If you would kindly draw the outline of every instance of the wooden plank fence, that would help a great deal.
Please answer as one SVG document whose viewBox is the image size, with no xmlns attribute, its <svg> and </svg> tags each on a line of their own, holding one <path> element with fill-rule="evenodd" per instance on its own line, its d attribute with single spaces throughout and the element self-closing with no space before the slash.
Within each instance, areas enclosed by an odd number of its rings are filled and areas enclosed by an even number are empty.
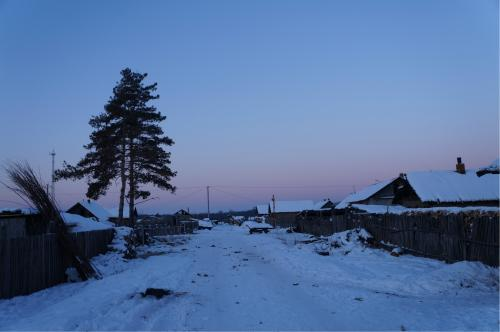
<svg viewBox="0 0 500 332">
<path fill-rule="evenodd" d="M 138 224 L 135 228 L 137 234 L 140 238 L 144 239 L 146 233 L 151 236 L 161 236 L 181 234 L 190 234 L 199 227 L 197 222 L 181 222 L 177 224 L 159 223 L 152 223 Z"/>
<path fill-rule="evenodd" d="M 46 234 L 40 235 L 0 240 L 0 298 L 10 298 L 19 295 L 26 295 L 55 285 L 66 281 L 66 276 L 65 272 L 66 268 L 62 253 L 58 243 L 56 234 Z M 77 244 L 87 259 L 107 251 L 108 244 L 112 241 L 114 234 L 114 229 L 74 233 L 70 235 Z"/>
<path fill-rule="evenodd" d="M 334 233 L 360 227 L 364 228 L 371 233 L 376 241 L 383 241 L 405 249 L 412 254 L 453 262 L 465 260 L 474 261 L 479 261 L 492 266 L 499 266 L 499 213 L 471 214 L 423 214 L 405 215 L 383 214 L 360 214 L 348 213 L 344 215 L 334 216 L 325 218 L 313 217 L 298 218 L 287 220 L 275 220 L 271 217 L 270 222 L 279 227 L 296 227 L 298 231 L 319 236 L 328 236 Z"/>
</svg>

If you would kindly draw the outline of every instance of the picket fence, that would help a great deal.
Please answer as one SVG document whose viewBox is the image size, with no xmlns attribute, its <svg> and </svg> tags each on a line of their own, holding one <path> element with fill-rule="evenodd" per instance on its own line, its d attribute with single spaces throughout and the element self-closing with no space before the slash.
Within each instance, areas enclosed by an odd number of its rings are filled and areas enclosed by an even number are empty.
<svg viewBox="0 0 500 332">
<path fill-rule="evenodd" d="M 295 227 L 298 231 L 319 236 L 327 236 L 334 233 L 360 227 L 369 231 L 377 242 L 395 245 L 413 254 L 443 260 L 447 262 L 468 261 L 479 261 L 492 266 L 499 266 L 499 213 L 429 214 L 400 215 L 390 214 L 362 214 L 348 213 L 324 218 L 316 217 L 298 217 L 292 220 L 281 220 L 270 218 L 270 222 L 279 227 Z"/>
<path fill-rule="evenodd" d="M 66 268 L 61 249 L 58 243 L 56 233 L 0 240 L 0 298 L 10 298 L 19 295 L 26 295 L 55 285 L 66 281 Z M 114 229 L 83 232 L 69 234 L 78 246 L 85 257 L 90 258 L 107 251 L 108 245 L 114 237 Z"/>
</svg>

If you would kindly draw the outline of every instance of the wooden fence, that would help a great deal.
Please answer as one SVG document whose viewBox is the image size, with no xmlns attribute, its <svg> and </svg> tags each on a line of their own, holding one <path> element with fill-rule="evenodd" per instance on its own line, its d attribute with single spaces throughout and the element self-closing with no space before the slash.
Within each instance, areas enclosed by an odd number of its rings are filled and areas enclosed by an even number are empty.
<svg viewBox="0 0 500 332">
<path fill-rule="evenodd" d="M 65 272 L 66 268 L 61 250 L 58 244 L 56 233 L 8 239 L 2 239 L 0 242 L 0 298 L 10 298 L 19 295 L 24 295 L 62 283 L 66 281 L 66 276 Z M 114 229 L 103 230 L 75 233 L 70 235 L 77 244 L 84 255 L 89 258 L 97 255 L 106 252 L 108 244 L 112 241 L 114 234 Z"/>
<path fill-rule="evenodd" d="M 180 234 L 190 234 L 199 227 L 197 222 L 181 222 L 176 224 L 164 223 L 152 223 L 138 224 L 135 228 L 138 236 L 144 238 L 146 233 L 152 236 L 160 236 Z"/>
<path fill-rule="evenodd" d="M 389 243 L 402 248 L 413 254 L 444 260 L 448 262 L 453 262 L 465 260 L 474 261 L 479 261 L 492 266 L 499 266 L 499 213 L 477 214 L 425 214 L 405 215 L 383 214 L 360 214 L 348 213 L 348 214 L 323 218 L 314 217 L 298 218 L 294 220 L 284 221 L 270 220 L 275 226 L 284 227 L 297 227 L 299 231 L 311 234 L 328 236 L 334 233 L 360 227 L 364 228 L 372 234 L 375 241 Z"/>
</svg>

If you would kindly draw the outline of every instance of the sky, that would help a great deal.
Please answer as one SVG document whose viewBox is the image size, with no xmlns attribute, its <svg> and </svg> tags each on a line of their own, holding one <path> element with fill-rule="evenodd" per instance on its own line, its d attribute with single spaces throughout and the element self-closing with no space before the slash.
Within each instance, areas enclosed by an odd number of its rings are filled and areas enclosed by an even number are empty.
<svg viewBox="0 0 500 332">
<path fill-rule="evenodd" d="M 161 127 L 176 143 L 169 150 L 172 154 L 172 168 L 178 172 L 172 183 L 179 188 L 175 195 L 152 189 L 153 199 L 138 206 L 140 213 L 169 213 L 181 208 L 202 212 L 206 210 L 206 186 L 210 186 L 211 211 L 248 209 L 275 196 L 281 200 L 330 198 L 335 201 L 366 185 L 412 170 L 453 169 L 459 155 L 469 169 L 489 164 L 499 153 L 499 1 L 482 0 L 362 1 L 298 1 L 292 0 L 216 1 L 50 1 L 0 0 L 0 162 L 27 160 L 46 182 L 50 177 L 50 150 L 56 149 L 56 168 L 65 160 L 74 164 L 83 156 L 91 129 L 87 120 L 102 112 L 123 67 L 149 73 L 148 82 L 157 82 L 160 99 L 154 103 L 167 118 Z M 86 192 L 85 181 L 56 183 L 56 198 L 63 209 L 83 198 Z M 25 204 L 0 184 L 0 206 L 11 207 Z M 100 201 L 104 207 L 117 207 L 117 190 L 114 186 Z M 7 182 L 4 172 L 0 172 L 0 181 Z"/>
</svg>

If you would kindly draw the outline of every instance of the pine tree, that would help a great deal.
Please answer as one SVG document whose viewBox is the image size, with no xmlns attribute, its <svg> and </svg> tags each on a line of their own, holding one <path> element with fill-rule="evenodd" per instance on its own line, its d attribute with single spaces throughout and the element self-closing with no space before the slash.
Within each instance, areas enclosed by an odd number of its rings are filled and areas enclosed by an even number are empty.
<svg viewBox="0 0 500 332">
<path fill-rule="evenodd" d="M 159 95 L 154 94 L 157 88 L 157 82 L 150 85 L 144 85 L 143 82 L 147 74 L 132 73 L 128 68 L 121 73 L 130 83 L 129 95 L 135 97 L 130 100 L 130 107 L 126 113 L 128 156 L 128 178 L 129 190 L 128 194 L 129 204 L 129 213 L 132 223 L 134 222 L 135 200 L 139 198 L 145 199 L 150 196 L 150 191 L 140 189 L 142 184 L 152 184 L 163 190 L 174 192 L 176 188 L 169 183 L 176 173 L 170 169 L 170 153 L 164 150 L 163 146 L 170 146 L 174 144 L 173 140 L 165 135 L 159 124 L 166 119 L 154 106 L 147 104 L 153 100 L 158 99 Z"/>
<path fill-rule="evenodd" d="M 92 118 L 89 123 L 94 129 L 90 136 L 91 143 L 83 147 L 88 150 L 84 158 L 74 167 L 65 162 L 63 169 L 56 172 L 57 179 L 65 178 L 80 179 L 87 176 L 88 182 L 87 197 L 96 199 L 105 193 L 114 179 L 119 180 L 120 184 L 119 222 L 122 221 L 126 187 L 128 182 L 129 188 L 127 195 L 129 202 L 129 214 L 131 223 L 135 223 L 135 200 L 140 198 L 145 199 L 150 196 L 150 192 L 146 190 L 141 190 L 141 185 L 152 184 L 161 189 L 174 192 L 176 188 L 169 183 L 176 173 L 170 169 L 170 153 L 164 150 L 163 146 L 170 146 L 174 144 L 173 140 L 166 136 L 159 124 L 166 119 L 156 108 L 148 103 L 159 98 L 155 92 L 157 88 L 157 83 L 145 86 L 143 82 L 148 74 L 135 73 L 128 68 L 121 71 L 121 79 L 113 89 L 113 95 L 105 106 L 105 112 Z"/>
</svg>

